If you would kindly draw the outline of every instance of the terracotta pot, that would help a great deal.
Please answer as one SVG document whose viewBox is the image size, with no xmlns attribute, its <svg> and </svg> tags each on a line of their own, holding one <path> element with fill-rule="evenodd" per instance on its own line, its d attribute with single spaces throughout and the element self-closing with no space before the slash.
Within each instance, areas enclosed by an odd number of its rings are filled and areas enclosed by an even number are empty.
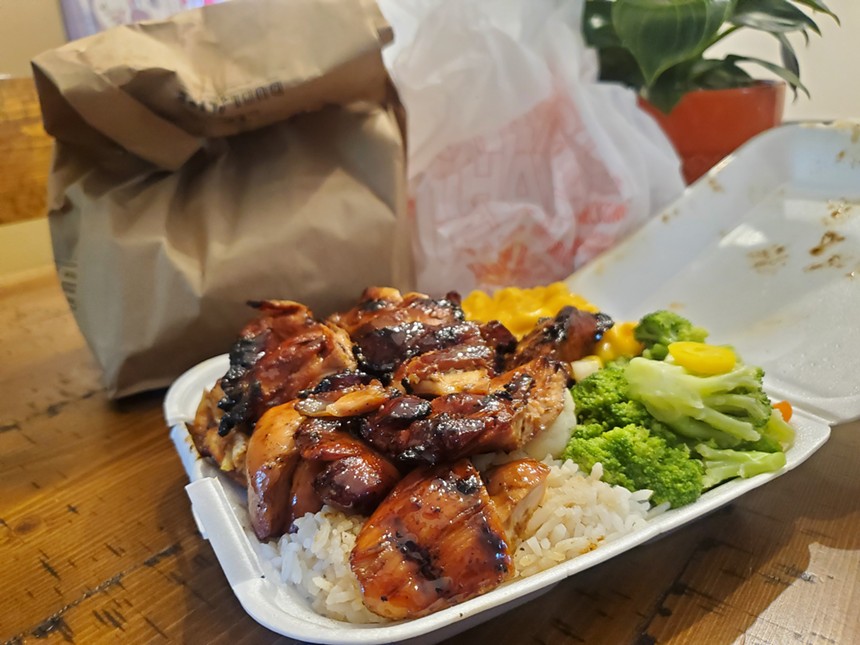
<svg viewBox="0 0 860 645">
<path fill-rule="evenodd" d="M 718 162 L 752 137 L 781 123 L 785 99 L 785 83 L 762 81 L 748 87 L 720 90 L 698 90 L 687 93 L 669 114 L 663 113 L 644 99 L 640 99 L 640 105 L 657 120 L 674 145 L 682 160 L 684 177 L 688 184 L 699 178 Z"/>
</svg>

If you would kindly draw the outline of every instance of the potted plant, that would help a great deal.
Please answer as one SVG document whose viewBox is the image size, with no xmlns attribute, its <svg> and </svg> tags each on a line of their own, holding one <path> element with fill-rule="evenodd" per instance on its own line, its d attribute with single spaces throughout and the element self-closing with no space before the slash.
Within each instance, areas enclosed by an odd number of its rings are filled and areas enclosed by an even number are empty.
<svg viewBox="0 0 860 645">
<path fill-rule="evenodd" d="M 810 32 L 821 35 L 814 16 L 824 13 L 838 22 L 837 16 L 820 0 L 586 0 L 583 26 L 586 42 L 598 51 L 601 80 L 620 82 L 639 91 L 641 105 L 657 119 L 677 149 L 684 165 L 685 178 L 689 184 L 750 137 L 781 122 L 786 84 L 794 91 L 808 93 L 801 81 L 798 62 L 790 35 L 795 34 L 808 41 Z M 708 56 L 713 46 L 741 30 L 755 30 L 777 41 L 780 53 L 779 63 L 731 53 L 721 58 Z M 782 80 L 771 82 L 757 80 L 743 66 L 750 65 L 766 69 Z"/>
</svg>

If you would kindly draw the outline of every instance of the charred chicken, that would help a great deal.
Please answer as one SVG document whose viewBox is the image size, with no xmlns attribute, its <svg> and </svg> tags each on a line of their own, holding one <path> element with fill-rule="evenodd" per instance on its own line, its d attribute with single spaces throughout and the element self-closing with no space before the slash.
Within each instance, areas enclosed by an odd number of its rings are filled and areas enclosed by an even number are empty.
<svg viewBox="0 0 860 645">
<path fill-rule="evenodd" d="M 608 317 L 565 307 L 556 317 L 544 320 L 520 342 L 497 320 L 481 325 L 465 320 L 457 293 L 441 299 L 374 286 L 366 290 L 355 307 L 319 322 L 303 304 L 276 300 L 253 303 L 261 315 L 243 329 L 231 351 L 229 370 L 203 399 L 190 431 L 198 450 L 247 484 L 249 513 L 256 536 L 264 540 L 293 530 L 295 519 L 329 505 L 344 512 L 370 516 L 358 537 L 350 562 L 369 610 L 393 619 L 424 615 L 492 589 L 512 575 L 511 536 L 543 495 L 548 468 L 530 458 L 499 466 L 481 476 L 469 458 L 483 453 L 515 451 L 543 434 L 563 410 L 570 381 L 569 362 L 591 353 L 597 340 L 613 323 Z"/>
</svg>

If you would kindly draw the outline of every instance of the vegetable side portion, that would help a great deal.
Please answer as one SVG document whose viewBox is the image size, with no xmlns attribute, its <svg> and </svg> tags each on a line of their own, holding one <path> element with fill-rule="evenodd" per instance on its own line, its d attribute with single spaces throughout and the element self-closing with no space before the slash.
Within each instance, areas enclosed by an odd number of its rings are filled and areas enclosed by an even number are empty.
<svg viewBox="0 0 860 645">
<path fill-rule="evenodd" d="M 794 441 L 794 432 L 763 390 L 761 368 L 744 364 L 731 347 L 706 344 L 707 331 L 674 312 L 659 311 L 643 316 L 632 332 L 642 348 L 640 356 L 621 356 L 576 382 L 571 391 L 578 421 L 563 455 L 587 470 L 599 461 L 604 467 L 604 480 L 633 490 L 652 489 L 652 503 L 679 507 L 696 501 L 703 492 L 729 479 L 776 471 L 785 465 L 785 452 Z"/>
</svg>

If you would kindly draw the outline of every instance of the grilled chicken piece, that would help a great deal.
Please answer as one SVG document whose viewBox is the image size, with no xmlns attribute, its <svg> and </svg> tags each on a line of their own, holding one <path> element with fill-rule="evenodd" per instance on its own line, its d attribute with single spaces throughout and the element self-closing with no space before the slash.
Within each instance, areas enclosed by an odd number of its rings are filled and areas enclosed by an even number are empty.
<svg viewBox="0 0 860 645">
<path fill-rule="evenodd" d="M 500 396 L 509 396 L 514 410 L 513 428 L 512 432 L 516 439 L 516 447 L 520 448 L 543 432 L 553 423 L 563 410 L 565 403 L 565 395 L 571 383 L 567 370 L 560 362 L 544 357 L 540 357 L 532 360 L 495 378 L 491 383 L 490 392 Z"/>
<path fill-rule="evenodd" d="M 362 372 L 342 372 L 325 378 L 312 389 L 300 392 L 298 396 L 299 400 L 296 404 L 296 409 L 306 416 L 343 418 L 363 415 L 375 411 L 386 401 L 400 394 L 397 390 L 386 388 L 376 379 Z"/>
<path fill-rule="evenodd" d="M 495 354 L 494 365 L 494 372 L 497 374 L 505 371 L 510 356 L 516 350 L 518 341 L 511 331 L 500 322 L 494 320 L 483 324 L 480 328 L 480 333 L 484 340 L 493 350 Z"/>
<path fill-rule="evenodd" d="M 305 498 L 294 499 L 293 478 L 299 459 L 299 454 L 295 440 L 295 432 L 304 419 L 291 402 L 271 408 L 260 418 L 248 443 L 246 463 L 248 486 L 248 507 L 252 526 L 258 538 L 262 540 L 281 535 L 289 530 L 298 512 L 305 513 L 307 506 Z"/>
<path fill-rule="evenodd" d="M 333 314 L 326 321 L 345 330 L 351 336 L 359 330 L 371 325 L 374 319 L 384 316 L 387 318 L 400 308 L 403 302 L 403 296 L 398 289 L 387 287 L 368 287 L 362 294 L 357 305 L 347 311 Z"/>
<path fill-rule="evenodd" d="M 480 338 L 479 328 L 472 323 L 464 323 L 465 316 L 460 306 L 459 296 L 453 293 L 446 299 L 433 299 L 421 293 L 410 293 L 403 295 L 393 289 L 376 287 L 366 290 L 357 306 L 347 312 L 330 317 L 329 322 L 347 331 L 355 346 L 355 353 L 362 368 L 387 381 L 394 369 L 404 361 L 424 352 L 447 347 Z"/>
<path fill-rule="evenodd" d="M 204 393 L 199 404 L 193 422 L 185 425 L 200 456 L 211 460 L 227 475 L 242 485 L 246 484 L 245 458 L 247 447 L 247 435 L 234 431 L 222 437 L 218 431 L 223 412 L 217 406 L 223 395 L 220 385 L 216 384 L 212 389 Z"/>
<path fill-rule="evenodd" d="M 433 299 L 424 294 L 413 292 L 403 295 L 396 289 L 385 287 L 370 287 L 364 291 L 356 306 L 346 312 L 332 315 L 327 321 L 344 329 L 353 338 L 359 337 L 375 329 L 395 326 L 403 323 L 420 322 L 430 326 L 445 325 L 463 321 L 465 317 L 460 306 L 460 297 L 454 292 L 444 299 Z"/>
<path fill-rule="evenodd" d="M 416 320 L 387 327 L 375 328 L 360 336 L 353 336 L 356 356 L 362 368 L 387 380 L 395 369 L 404 362 L 425 352 L 478 343 L 482 343 L 479 326 L 471 322 L 458 322 L 453 324 L 431 325 Z"/>
<path fill-rule="evenodd" d="M 519 342 L 514 353 L 508 356 L 508 366 L 515 366 L 532 360 L 540 356 L 549 356 L 557 360 L 569 363 L 594 353 L 595 346 L 605 332 L 615 324 L 610 317 L 602 313 L 594 314 L 580 310 L 572 306 L 564 306 L 554 318 L 549 318 L 539 321 L 535 328 Z"/>
<path fill-rule="evenodd" d="M 397 410 L 383 406 L 377 414 L 370 418 L 362 433 L 366 440 L 403 465 L 434 464 L 453 461 L 462 457 L 497 450 L 509 451 L 517 448 L 517 440 L 513 433 L 513 411 L 510 399 L 492 394 L 485 395 L 464 393 L 456 393 L 435 398 L 428 404 L 429 412 L 425 417 L 414 420 L 403 429 L 398 428 L 401 419 L 406 416 L 401 412 L 404 406 L 420 414 L 424 410 L 408 399 L 396 406 Z M 392 418 L 384 415 L 390 410 L 395 413 Z"/>
<path fill-rule="evenodd" d="M 487 490 L 508 536 L 513 538 L 543 498 L 547 485 L 547 480 L 550 470 L 548 466 L 533 459 L 520 459 L 495 467 L 486 473 L 485 478 Z"/>
<path fill-rule="evenodd" d="M 335 419 L 308 418 L 301 425 L 296 434 L 296 442 L 302 459 L 320 464 L 313 481 L 314 490 L 323 503 L 328 504 L 345 512 L 366 515 L 373 511 L 399 480 L 401 475 L 395 466 L 365 443 L 344 429 L 349 424 Z"/>
<path fill-rule="evenodd" d="M 315 480 L 325 467 L 324 463 L 299 459 L 294 472 L 291 486 L 289 503 L 290 507 L 290 524 L 287 528 L 287 532 L 294 532 L 295 527 L 293 523 L 296 519 L 303 517 L 307 513 L 317 513 L 322 507 L 324 502 L 316 491 Z"/>
<path fill-rule="evenodd" d="M 558 362 L 541 357 L 490 380 L 489 394 L 456 393 L 437 397 L 428 402 L 414 396 L 407 395 L 387 402 L 375 413 L 369 416 L 360 429 L 361 436 L 384 454 L 403 466 L 449 462 L 467 456 L 496 451 L 512 451 L 522 446 L 547 428 L 562 411 L 568 375 Z"/>
<path fill-rule="evenodd" d="M 493 589 L 513 574 L 512 556 L 502 524 L 477 471 L 467 459 L 453 464 L 415 470 L 405 477 L 379 506 L 367 521 L 357 537 L 350 559 L 350 565 L 359 582 L 365 606 L 376 614 L 393 619 L 416 618 L 455 604 Z"/>
<path fill-rule="evenodd" d="M 499 322 L 481 326 L 467 321 L 461 308 L 459 295 L 453 292 L 443 299 L 433 299 L 423 294 L 413 293 L 402 295 L 394 289 L 372 288 L 365 291 L 360 303 L 348 312 L 331 317 L 330 321 L 348 331 L 355 345 L 355 352 L 361 367 L 408 393 L 414 393 L 429 397 L 460 392 L 487 393 L 490 378 L 505 366 L 502 352 L 512 352 L 517 341 Z"/>
<path fill-rule="evenodd" d="M 356 364 L 348 335 L 342 329 L 313 320 L 311 311 L 302 305 L 291 301 L 269 300 L 251 304 L 260 310 L 263 315 L 245 327 L 230 352 L 230 368 L 220 382 L 224 395 L 218 406 L 224 411 L 218 431 L 224 436 L 234 429 L 250 434 L 258 418 L 268 409 L 293 399 L 302 390 L 314 385 L 327 375 L 356 368 Z"/>
<path fill-rule="evenodd" d="M 407 360 L 398 367 L 392 378 L 392 383 L 407 392 L 425 396 L 437 396 L 459 392 L 479 393 L 484 394 L 488 393 L 491 376 L 494 372 L 495 351 L 482 340 L 478 342 L 456 345 L 443 349 L 426 352 Z"/>
</svg>

